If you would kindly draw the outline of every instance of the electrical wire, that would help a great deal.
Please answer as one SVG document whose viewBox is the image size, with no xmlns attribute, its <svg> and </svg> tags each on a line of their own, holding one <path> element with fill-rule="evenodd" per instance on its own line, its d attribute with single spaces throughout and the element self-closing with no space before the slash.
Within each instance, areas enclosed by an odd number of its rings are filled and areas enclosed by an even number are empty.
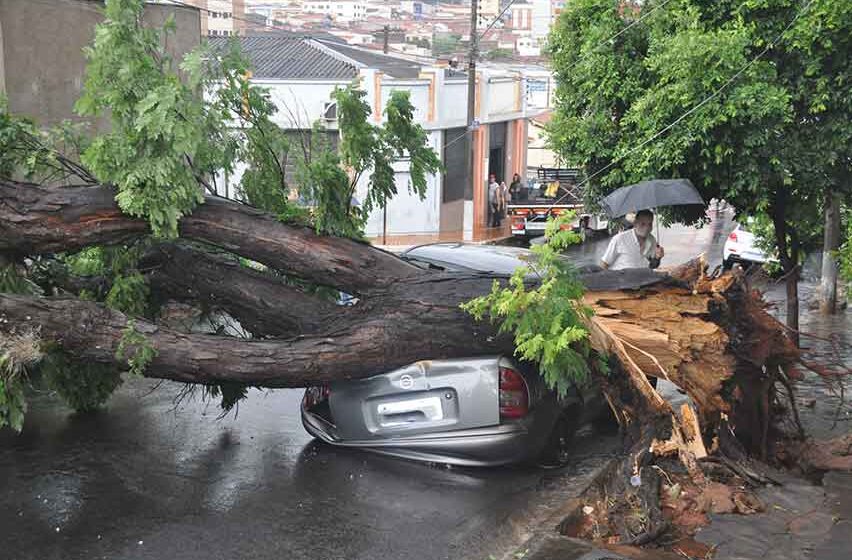
<svg viewBox="0 0 852 560">
<path fill-rule="evenodd" d="M 575 189 L 584 186 L 594 178 L 645 146 L 655 140 L 702 107 L 715 98 L 749 68 L 759 60 L 770 50 L 783 41 L 783 36 L 794 24 L 803 13 L 813 4 L 814 0 L 809 0 L 807 4 L 801 9 L 797 13 L 773 41 L 767 43 L 763 50 L 749 61 L 721 86 L 715 90 L 696 105 L 684 113 L 668 125 L 640 144 L 620 156 L 576 185 Z M 549 210 L 566 198 L 569 193 L 567 193 L 548 206 Z"/>
<path fill-rule="evenodd" d="M 511 0 L 503 9 L 491 22 L 482 33 L 478 35 L 478 40 L 481 40 L 492 28 L 497 22 L 501 20 L 502 16 L 509 10 L 516 0 Z M 471 0 L 474 1 L 479 1 L 477 0 Z"/>
<path fill-rule="evenodd" d="M 577 66 L 592 54 L 602 47 L 606 45 L 636 25 L 640 23 L 659 9 L 671 2 L 671 0 L 665 0 L 664 2 L 655 6 L 650 10 L 615 34 L 600 42 L 577 61 L 569 68 L 569 71 Z M 502 12 L 482 34 L 480 38 L 491 28 L 502 15 Z M 464 138 L 464 136 L 460 136 L 448 144 L 445 148 L 454 144 Z M 506 8 L 507 9 L 517 0 L 513 0 Z M 465 134 L 470 134 L 474 131 L 470 130 Z"/>
</svg>

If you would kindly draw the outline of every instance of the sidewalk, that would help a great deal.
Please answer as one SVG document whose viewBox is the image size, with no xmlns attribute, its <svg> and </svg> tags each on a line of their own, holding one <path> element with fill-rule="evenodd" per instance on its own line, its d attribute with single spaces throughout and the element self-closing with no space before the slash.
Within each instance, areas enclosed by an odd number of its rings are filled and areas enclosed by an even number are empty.
<svg viewBox="0 0 852 560">
<path fill-rule="evenodd" d="M 471 232 L 458 231 L 424 234 L 398 234 L 383 236 L 368 237 L 368 241 L 376 247 L 393 252 L 400 252 L 413 246 L 431 243 L 444 242 L 463 242 L 480 244 L 489 243 L 506 239 L 512 236 L 508 221 L 498 228 L 476 228 Z"/>
<path fill-rule="evenodd" d="M 776 560 L 847 560 L 852 557 L 852 473 L 830 472 L 823 478 L 823 486 L 814 485 L 796 477 L 775 474 L 784 485 L 780 487 L 768 487 L 756 492 L 766 507 L 764 513 L 748 516 L 731 514 L 710 515 L 711 523 L 696 535 L 696 540 L 709 545 L 716 545 L 715 560 L 736 560 L 766 558 Z"/>
<path fill-rule="evenodd" d="M 712 559 L 717 560 L 847 560 L 852 557 L 852 473 L 831 472 L 825 475 L 822 487 L 796 477 L 777 472 L 772 474 L 784 485 L 768 487 L 756 492 L 765 505 L 765 512 L 753 515 L 723 514 L 710 514 L 711 523 L 696 534 L 696 541 L 715 547 Z M 505 556 L 503 560 L 617 560 L 684 560 L 682 556 L 656 549 L 635 549 L 624 547 L 614 547 L 610 550 L 597 547 L 588 541 L 557 535 L 552 518 L 542 532 L 531 538 L 514 552 Z"/>
</svg>

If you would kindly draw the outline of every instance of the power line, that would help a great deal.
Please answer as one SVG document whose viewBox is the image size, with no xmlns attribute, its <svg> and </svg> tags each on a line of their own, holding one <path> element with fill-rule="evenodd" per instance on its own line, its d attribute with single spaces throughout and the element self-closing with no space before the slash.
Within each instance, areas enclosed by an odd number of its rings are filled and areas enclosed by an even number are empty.
<svg viewBox="0 0 852 560">
<path fill-rule="evenodd" d="M 479 39 L 483 39 L 484 35 L 488 33 L 497 22 L 501 20 L 502 16 L 509 10 L 516 0 L 511 0 L 503 9 L 491 22 L 481 34 L 479 35 Z M 471 0 L 474 1 L 479 1 L 477 0 Z"/>
<path fill-rule="evenodd" d="M 628 25 L 618 32 L 606 39 L 600 42 L 593 48 L 584 55 L 569 68 L 569 70 L 573 69 L 600 48 L 606 45 L 636 25 L 640 23 L 659 9 L 671 2 L 671 0 L 665 0 L 664 2 L 653 7 L 648 13 L 644 14 L 639 18 Z M 444 148 L 448 147 L 464 138 L 463 136 L 457 138 Z M 491 23 L 492 27 L 500 16 L 499 16 Z M 508 8 L 517 0 L 513 0 L 507 7 Z M 473 132 L 468 130 L 467 135 Z"/>
<path fill-rule="evenodd" d="M 725 89 L 776 45 L 783 41 L 783 36 L 793 25 L 802 14 L 810 7 L 814 0 L 809 0 L 807 4 L 800 10 L 796 14 L 787 25 L 776 37 L 773 41 L 767 43 L 763 50 L 749 61 L 721 86 L 696 105 L 639 145 L 623 154 L 579 183 L 575 188 L 583 187 L 594 178 L 645 146 L 658 138 L 720 94 Z M 549 210 L 566 198 L 569 193 L 567 193 L 548 206 Z"/>
</svg>

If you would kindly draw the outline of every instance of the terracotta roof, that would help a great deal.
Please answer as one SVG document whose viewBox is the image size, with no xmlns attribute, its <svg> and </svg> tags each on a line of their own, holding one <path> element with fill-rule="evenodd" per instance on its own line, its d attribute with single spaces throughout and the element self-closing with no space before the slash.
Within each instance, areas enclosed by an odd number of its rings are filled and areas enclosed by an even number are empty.
<svg viewBox="0 0 852 560">
<path fill-rule="evenodd" d="M 553 113 L 551 109 L 540 114 L 535 116 L 530 119 L 537 123 L 545 125 L 551 122 L 553 117 Z"/>
</svg>

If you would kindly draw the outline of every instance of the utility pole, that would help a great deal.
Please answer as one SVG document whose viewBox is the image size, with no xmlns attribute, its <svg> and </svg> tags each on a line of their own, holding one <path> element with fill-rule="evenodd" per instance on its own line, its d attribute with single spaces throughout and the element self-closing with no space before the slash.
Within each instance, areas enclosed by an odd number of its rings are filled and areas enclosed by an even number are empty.
<svg viewBox="0 0 852 560">
<path fill-rule="evenodd" d="M 478 24 L 478 4 L 479 0 L 471 0 L 470 36 L 468 58 L 468 81 L 467 104 L 467 128 L 466 133 L 469 139 L 468 162 L 468 179 L 469 183 L 472 187 L 471 193 L 473 196 L 473 189 L 477 189 L 477 185 L 473 184 L 474 178 L 474 171 L 476 164 L 474 153 L 474 149 L 475 144 L 473 140 L 475 123 L 476 73 L 476 63 L 478 56 L 478 44 L 479 40 L 477 28 Z"/>
<path fill-rule="evenodd" d="M 387 200 L 385 200 L 382 207 L 383 215 L 383 229 L 382 240 L 383 245 L 387 245 Z M 389 51 L 389 26 L 384 24 L 383 31 L 383 53 L 388 55 Z"/>
</svg>

